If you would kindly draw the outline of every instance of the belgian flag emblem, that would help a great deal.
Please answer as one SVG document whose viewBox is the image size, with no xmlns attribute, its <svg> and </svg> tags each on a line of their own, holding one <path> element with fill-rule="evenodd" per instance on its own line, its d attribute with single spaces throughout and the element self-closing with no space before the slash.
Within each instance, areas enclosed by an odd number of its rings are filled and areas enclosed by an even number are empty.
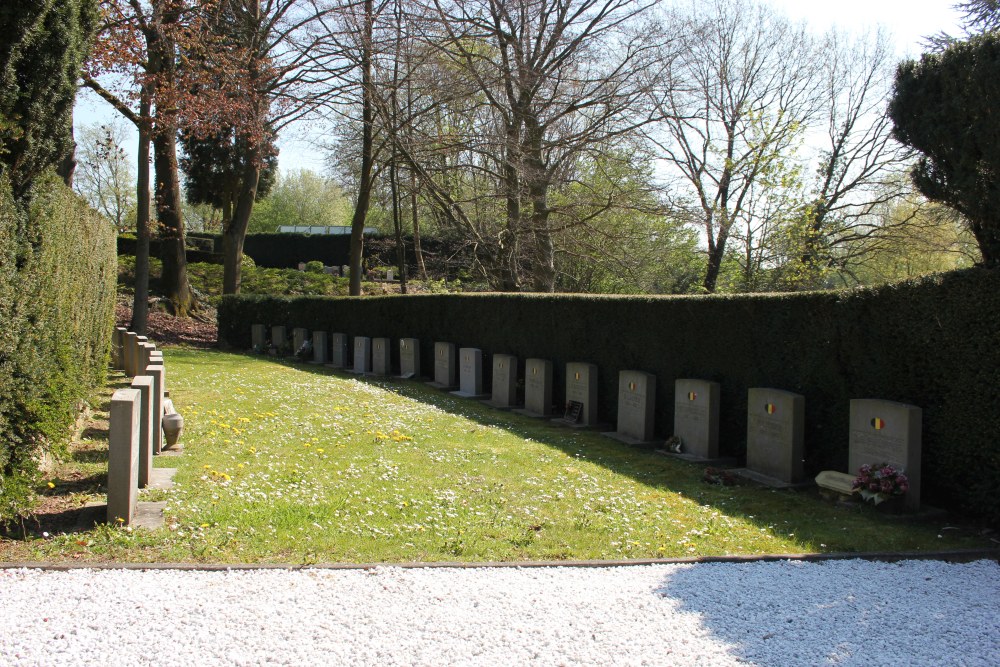
<svg viewBox="0 0 1000 667">
<path fill-rule="evenodd" d="M 764 407 L 765 411 L 767 414 L 771 415 L 775 414 L 776 410 L 776 405 L 772 403 L 766 403 Z"/>
<path fill-rule="evenodd" d="M 697 393 L 695 392 L 689 392 L 688 395 L 688 400 L 691 401 L 695 401 L 697 398 Z"/>
<path fill-rule="evenodd" d="M 579 381 L 580 379 L 580 374 L 581 373 L 577 372 L 575 374 L 575 380 Z"/>
<path fill-rule="evenodd" d="M 882 418 L 875 417 L 870 421 L 872 428 L 876 430 L 880 430 L 885 429 L 886 423 Z"/>
<path fill-rule="evenodd" d="M 636 390 L 636 383 L 634 382 L 630 382 L 628 386 L 629 390 L 633 392 Z"/>
</svg>

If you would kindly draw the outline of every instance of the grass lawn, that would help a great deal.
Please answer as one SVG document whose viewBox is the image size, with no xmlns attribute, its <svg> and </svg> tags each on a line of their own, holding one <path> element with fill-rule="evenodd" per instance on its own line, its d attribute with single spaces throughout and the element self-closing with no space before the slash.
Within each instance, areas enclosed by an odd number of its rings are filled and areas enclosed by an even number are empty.
<svg viewBox="0 0 1000 667">
<path fill-rule="evenodd" d="M 141 493 L 141 499 L 167 500 L 166 528 L 150 531 L 103 526 L 87 531 L 0 541 L 0 560 L 79 560 L 314 563 L 333 562 L 486 561 L 647 558 L 739 554 L 947 549 L 988 546 L 973 530 L 944 528 L 944 523 L 916 523 L 883 516 L 866 507 L 840 507 L 823 502 L 814 491 L 773 491 L 749 485 L 723 487 L 702 482 L 702 468 L 627 446 L 594 433 L 573 431 L 457 398 L 415 382 L 354 377 L 320 368 L 236 354 L 174 348 L 165 350 L 168 388 L 185 420 L 183 457 L 157 457 L 157 467 L 179 467 L 174 490 Z M 79 443 L 42 493 L 63 495 L 77 503 L 100 498 L 101 475 L 106 473 L 106 443 L 96 436 Z"/>
</svg>

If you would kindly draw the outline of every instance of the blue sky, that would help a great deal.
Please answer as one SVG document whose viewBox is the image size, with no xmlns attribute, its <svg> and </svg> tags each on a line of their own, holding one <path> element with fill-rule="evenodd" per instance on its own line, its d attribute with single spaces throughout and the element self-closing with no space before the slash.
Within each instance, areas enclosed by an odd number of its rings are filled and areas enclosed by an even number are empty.
<svg viewBox="0 0 1000 667">
<path fill-rule="evenodd" d="M 880 25 L 888 28 L 895 40 L 900 57 L 919 57 L 923 37 L 942 31 L 956 33 L 959 16 L 952 7 L 954 0 L 837 0 L 833 2 L 821 0 L 766 0 L 769 4 L 792 19 L 805 21 L 815 32 L 824 32 L 834 26 L 849 32 L 858 33 L 874 29 Z M 284 170 L 306 168 L 322 173 L 324 167 L 322 153 L 312 149 L 304 131 L 294 129 L 280 139 L 279 167 Z M 75 121 L 77 125 L 106 122 L 119 116 L 110 107 L 88 91 L 78 99 Z M 136 141 L 132 137 L 125 148 L 134 158 Z"/>
</svg>

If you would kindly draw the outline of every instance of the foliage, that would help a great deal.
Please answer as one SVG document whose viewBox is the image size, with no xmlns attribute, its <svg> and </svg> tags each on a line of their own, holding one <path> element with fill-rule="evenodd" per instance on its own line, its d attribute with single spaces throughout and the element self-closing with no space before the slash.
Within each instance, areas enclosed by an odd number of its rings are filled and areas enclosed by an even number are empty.
<svg viewBox="0 0 1000 667">
<path fill-rule="evenodd" d="M 229 127 L 206 137 L 182 133 L 180 142 L 184 152 L 179 163 L 185 175 L 185 193 L 187 202 L 191 204 L 207 204 L 223 212 L 224 225 L 231 217 L 240 191 L 245 164 L 248 159 L 248 145 L 236 135 L 234 128 Z M 277 174 L 277 149 L 272 145 L 276 137 L 272 131 L 269 135 L 269 149 L 265 152 L 265 160 L 258 179 L 256 194 L 258 200 L 266 197 L 273 187 Z"/>
<path fill-rule="evenodd" d="M 16 198 L 25 196 L 34 179 L 50 168 L 59 166 L 65 179 L 71 171 L 66 165 L 72 160 L 72 112 L 80 69 L 89 51 L 97 20 L 97 4 L 95 0 L 38 0 L 33 2 L 6 3 L 0 13 L 0 103 L 0 174 L 6 174 Z"/>
<path fill-rule="evenodd" d="M 122 145 L 126 136 L 125 127 L 119 122 L 112 122 L 106 125 L 90 125 L 82 127 L 78 141 L 77 158 L 79 162 L 73 185 L 74 189 L 88 200 L 89 204 L 114 223 L 120 233 L 135 228 L 136 206 L 136 188 L 134 170 Z"/>
<path fill-rule="evenodd" d="M 65 442 L 80 399 L 104 377 L 110 341 L 115 293 L 115 232 L 113 227 L 51 174 L 37 180 L 28 193 L 26 208 L 16 207 L 7 178 L 0 179 L 0 321 L 4 322 L 0 335 L 0 522 L 9 520 L 28 509 L 27 496 L 41 454 L 56 452 Z"/>
<path fill-rule="evenodd" d="M 894 133 L 898 140 L 920 151 L 922 155 L 912 172 L 914 184 L 929 199 L 947 204 L 965 216 L 987 264 L 1000 262 L 1000 218 L 996 215 L 1000 205 L 1000 133 L 995 111 L 1000 103 L 1000 33 L 989 33 L 952 44 L 939 53 L 924 54 L 919 62 L 907 61 L 900 65 L 897 75 L 895 95 L 890 106 L 890 114 L 895 125 Z"/>
<path fill-rule="evenodd" d="M 340 226 L 349 224 L 351 205 L 337 184 L 307 169 L 281 171 L 271 192 L 255 206 L 249 222 L 249 233 L 275 233 L 280 225 L 311 226 Z"/>
<path fill-rule="evenodd" d="M 994 490 L 1000 483 L 999 414 L 995 408 L 1000 369 L 1000 346 L 996 345 L 996 313 L 1000 312 L 1000 270 L 973 269 L 880 287 L 853 291 L 707 297 L 638 297 L 474 294 L 352 298 L 225 298 L 219 306 L 219 341 L 237 349 L 249 349 L 252 323 L 343 332 L 352 335 L 420 338 L 422 359 L 432 359 L 435 340 L 482 348 L 486 357 L 495 352 L 553 360 L 557 405 L 566 362 L 587 361 L 599 366 L 599 414 L 604 421 L 615 422 L 618 371 L 636 368 L 658 376 L 656 407 L 659 433 L 671 435 L 675 378 L 699 378 L 721 382 L 720 445 L 724 455 L 741 456 L 745 441 L 748 388 L 775 387 L 806 395 L 806 471 L 846 470 L 849 399 L 875 397 L 917 405 L 923 409 L 923 485 L 928 503 L 1000 520 L 1000 500 Z M 972 466 L 983 473 L 971 481 L 965 472 Z"/>
</svg>

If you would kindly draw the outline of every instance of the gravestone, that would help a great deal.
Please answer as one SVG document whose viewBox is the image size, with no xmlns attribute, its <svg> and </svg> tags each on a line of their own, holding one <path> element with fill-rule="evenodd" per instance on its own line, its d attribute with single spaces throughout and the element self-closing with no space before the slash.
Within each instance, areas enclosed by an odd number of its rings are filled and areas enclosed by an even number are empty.
<svg viewBox="0 0 1000 667">
<path fill-rule="evenodd" d="M 114 337 L 113 341 L 114 347 L 114 361 L 116 370 L 124 370 L 125 366 L 125 361 L 124 357 L 125 351 L 125 345 L 127 329 L 124 327 L 116 327 L 114 331 Z"/>
<path fill-rule="evenodd" d="M 109 437 L 107 495 L 108 499 L 107 514 L 107 522 L 112 525 L 130 525 L 134 518 L 138 500 L 139 448 L 141 407 L 139 389 L 123 388 L 115 391 L 112 397 L 109 413 Z"/>
<path fill-rule="evenodd" d="M 420 351 L 419 340 L 415 338 L 405 338 L 400 340 L 400 377 L 406 379 L 414 378 L 420 376 Z"/>
<path fill-rule="evenodd" d="M 326 331 L 314 331 L 312 335 L 313 353 L 313 360 L 309 363 L 316 364 L 323 364 L 327 363 L 328 342 L 328 335 Z"/>
<path fill-rule="evenodd" d="M 682 439 L 684 457 L 696 460 L 712 460 L 718 458 L 719 404 L 720 385 L 716 382 L 694 379 L 676 379 L 675 384 L 674 435 Z"/>
<path fill-rule="evenodd" d="M 272 326 L 272 339 L 271 337 L 272 346 L 275 350 L 278 356 L 284 356 L 287 352 L 288 345 L 285 326 L 281 325 Z"/>
<path fill-rule="evenodd" d="M 450 390 L 455 389 L 457 383 L 456 348 L 454 343 L 442 342 L 435 342 L 434 369 L 434 380 L 428 384 L 440 389 Z"/>
<path fill-rule="evenodd" d="M 618 396 L 618 418 L 616 431 L 604 434 L 617 440 L 633 445 L 650 444 L 653 439 L 656 379 L 653 374 L 632 370 L 619 371 Z"/>
<path fill-rule="evenodd" d="M 517 399 L 517 376 L 518 366 L 516 356 L 505 354 L 494 354 L 492 366 L 492 388 L 491 399 L 485 402 L 494 407 L 502 409 L 509 409 L 515 407 Z"/>
<path fill-rule="evenodd" d="M 134 376 L 137 363 L 138 335 L 130 331 L 125 335 L 125 374 L 128 376 Z"/>
<path fill-rule="evenodd" d="M 306 267 L 306 263 L 304 262 L 299 262 L 297 266 L 299 271 L 304 271 Z"/>
<path fill-rule="evenodd" d="M 390 282 L 394 281 L 394 269 L 390 268 L 386 270 L 386 281 Z"/>
<path fill-rule="evenodd" d="M 308 329 L 299 327 L 293 328 L 293 347 L 291 351 L 291 356 L 297 356 L 304 345 L 309 338 L 309 334 Z"/>
<path fill-rule="evenodd" d="M 152 450 L 154 455 L 158 455 L 162 451 L 163 441 L 162 424 L 165 383 L 165 368 L 161 362 L 151 362 L 145 373 L 153 379 L 152 429 Z"/>
<path fill-rule="evenodd" d="M 459 389 L 450 393 L 466 398 L 482 399 L 488 397 L 483 392 L 482 351 L 477 348 L 459 348 Z"/>
<path fill-rule="evenodd" d="M 525 364 L 525 386 L 524 393 L 525 397 L 524 408 L 514 410 L 519 413 L 534 417 L 548 417 L 552 415 L 553 377 L 552 361 L 533 358 L 528 358 Z"/>
<path fill-rule="evenodd" d="M 747 441 L 747 469 L 751 477 L 759 475 L 764 477 L 758 480 L 773 486 L 797 484 L 803 480 L 804 436 L 804 395 L 770 388 L 749 388 L 748 393 Z"/>
<path fill-rule="evenodd" d="M 147 336 L 139 336 L 137 335 L 134 340 L 133 367 L 132 373 L 129 375 L 134 376 L 140 375 L 143 368 L 144 356 L 144 352 L 143 348 L 149 341 Z"/>
<path fill-rule="evenodd" d="M 140 392 L 139 407 L 140 414 L 139 421 L 139 455 L 138 482 L 139 488 L 145 488 L 149 483 L 152 473 L 153 447 L 153 429 L 154 378 L 148 375 L 139 375 L 132 380 L 131 387 Z"/>
<path fill-rule="evenodd" d="M 331 354 L 328 366 L 335 368 L 345 368 L 347 363 L 347 335 L 343 333 L 330 333 L 331 349 Z"/>
<path fill-rule="evenodd" d="M 253 324 L 251 328 L 251 350 L 257 353 L 262 353 L 265 351 L 266 339 L 266 328 L 264 324 Z"/>
<path fill-rule="evenodd" d="M 567 408 L 565 416 L 552 421 L 576 427 L 591 427 L 597 425 L 597 390 L 598 370 L 595 364 L 576 362 L 571 362 L 566 365 L 566 400 Z M 580 404 L 578 418 L 570 418 L 570 410 L 575 408 L 574 403 Z"/>
<path fill-rule="evenodd" d="M 871 399 L 853 399 L 850 403 L 850 430 L 848 474 L 856 475 L 861 465 L 886 463 L 904 472 L 909 480 L 909 491 L 903 496 L 906 509 L 916 509 L 920 507 L 922 430 L 922 410 L 916 406 L 890 401 Z"/>
<path fill-rule="evenodd" d="M 358 374 L 371 373 L 371 337 L 354 336 L 353 359 L 353 367 L 352 372 Z"/>
<path fill-rule="evenodd" d="M 149 365 L 152 356 L 156 349 L 155 345 L 151 343 L 145 343 L 139 345 L 139 362 L 136 375 L 144 375 L 146 367 Z"/>
<path fill-rule="evenodd" d="M 390 366 L 391 362 L 390 339 L 385 337 L 380 337 L 372 339 L 372 366 L 371 371 L 373 375 L 380 376 L 388 376 L 391 372 Z"/>
</svg>

